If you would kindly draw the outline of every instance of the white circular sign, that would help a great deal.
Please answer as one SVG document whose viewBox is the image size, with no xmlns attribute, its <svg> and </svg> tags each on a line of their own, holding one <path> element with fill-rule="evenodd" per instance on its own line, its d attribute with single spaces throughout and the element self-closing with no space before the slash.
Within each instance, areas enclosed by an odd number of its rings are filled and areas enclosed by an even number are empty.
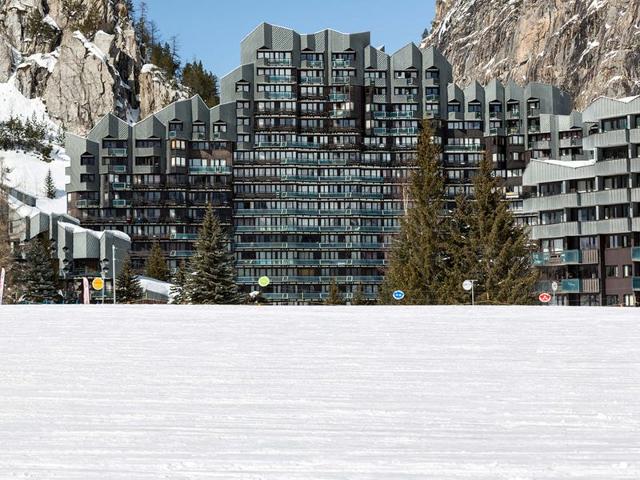
<svg viewBox="0 0 640 480">
<path fill-rule="evenodd" d="M 556 292 L 558 289 L 558 283 L 555 281 L 554 280 L 551 284 L 551 287 L 552 291 Z"/>
<path fill-rule="evenodd" d="M 464 290 L 469 291 L 473 288 L 473 282 L 470 280 L 465 280 L 462 285 Z"/>
</svg>

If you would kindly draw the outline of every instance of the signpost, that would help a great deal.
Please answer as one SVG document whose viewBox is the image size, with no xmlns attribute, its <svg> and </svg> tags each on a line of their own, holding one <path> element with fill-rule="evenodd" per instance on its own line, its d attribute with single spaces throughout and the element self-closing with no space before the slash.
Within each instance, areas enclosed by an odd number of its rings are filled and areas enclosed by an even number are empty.
<svg viewBox="0 0 640 480">
<path fill-rule="evenodd" d="M 472 307 L 475 303 L 474 288 L 475 280 L 468 279 L 463 282 L 462 286 L 465 291 L 471 291 L 471 293 Z"/>
<path fill-rule="evenodd" d="M 395 300 L 400 301 L 405 297 L 405 293 L 401 290 L 395 290 L 392 295 Z"/>
<path fill-rule="evenodd" d="M 539 294 L 538 298 L 540 302 L 545 303 L 545 304 L 550 302 L 552 298 L 552 297 L 549 293 L 545 292 Z"/>
</svg>

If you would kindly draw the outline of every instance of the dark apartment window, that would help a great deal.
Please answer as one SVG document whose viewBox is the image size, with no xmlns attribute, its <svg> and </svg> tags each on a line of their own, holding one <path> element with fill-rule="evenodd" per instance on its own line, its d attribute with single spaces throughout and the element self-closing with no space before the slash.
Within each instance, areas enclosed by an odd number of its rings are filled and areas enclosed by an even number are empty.
<svg viewBox="0 0 640 480">
<path fill-rule="evenodd" d="M 502 104 L 497 102 L 494 102 L 489 104 L 489 111 L 492 113 L 498 113 L 502 112 Z"/>
<path fill-rule="evenodd" d="M 619 118 L 607 119 L 602 121 L 602 131 L 604 132 L 617 130 L 626 129 L 627 127 L 627 117 L 617 117 Z"/>
<path fill-rule="evenodd" d="M 147 148 L 160 147 L 161 145 L 161 140 L 159 139 L 144 139 L 140 140 L 136 140 L 136 148 Z"/>
<path fill-rule="evenodd" d="M 447 111 L 450 112 L 460 112 L 461 110 L 461 106 L 459 102 L 452 102 L 447 105 Z"/>
<path fill-rule="evenodd" d="M 468 111 L 472 113 L 478 113 L 482 111 L 482 107 L 480 103 L 469 103 L 468 106 Z"/>
<path fill-rule="evenodd" d="M 585 237 L 580 237 L 580 249 L 584 250 L 587 249 L 595 249 L 599 248 L 599 237 L 595 236 L 587 236 Z"/>
<path fill-rule="evenodd" d="M 236 84 L 236 92 L 249 92 L 250 90 L 250 84 L 245 82 L 239 82 L 237 83 Z"/>
<path fill-rule="evenodd" d="M 91 166 L 95 165 L 95 157 L 90 155 L 83 155 L 80 160 L 80 164 L 84 166 Z"/>
<path fill-rule="evenodd" d="M 95 181 L 95 175 L 93 174 L 81 174 L 80 177 L 80 181 L 83 183 L 90 183 Z"/>
<path fill-rule="evenodd" d="M 618 265 L 609 265 L 605 266 L 606 277 L 609 278 L 615 278 L 619 276 L 619 269 Z"/>
<path fill-rule="evenodd" d="M 159 158 L 157 157 L 136 157 L 135 160 L 135 165 L 138 166 L 155 166 L 159 165 Z"/>
<path fill-rule="evenodd" d="M 605 305 L 608 306 L 614 306 L 619 305 L 619 296 L 617 295 L 606 295 L 605 298 Z"/>
<path fill-rule="evenodd" d="M 435 69 L 427 69 L 425 72 L 425 78 L 430 79 L 438 80 L 439 78 L 439 70 Z"/>
<path fill-rule="evenodd" d="M 635 115 L 634 119 L 634 123 L 633 127 L 636 128 L 640 128 L 640 115 Z"/>
<path fill-rule="evenodd" d="M 539 192 L 540 196 L 545 196 L 558 195 L 562 193 L 562 182 L 552 182 L 550 183 L 543 183 L 539 185 Z"/>
<path fill-rule="evenodd" d="M 601 209 L 601 220 L 620 218 L 625 218 L 629 216 L 629 204 L 621 204 L 617 205 L 608 205 L 600 207 Z"/>
<path fill-rule="evenodd" d="M 206 131 L 206 126 L 203 124 L 194 124 L 193 127 L 193 133 L 205 133 Z"/>
<path fill-rule="evenodd" d="M 183 123 L 181 122 L 170 122 L 169 125 L 169 131 L 183 131 Z"/>
<path fill-rule="evenodd" d="M 624 235 L 611 235 L 607 236 L 607 240 L 606 245 L 607 248 L 627 248 L 631 246 L 631 239 L 629 235 Z"/>
<path fill-rule="evenodd" d="M 628 185 L 628 177 L 625 175 L 615 176 L 605 177 L 603 180 L 603 189 L 606 190 L 626 188 Z"/>
<path fill-rule="evenodd" d="M 633 265 L 629 264 L 627 265 L 623 265 L 622 272 L 623 270 L 623 276 L 624 278 L 628 278 L 633 276 Z"/>
<path fill-rule="evenodd" d="M 126 148 L 128 143 L 127 140 L 105 139 L 103 139 L 102 143 L 102 147 L 106 149 L 117 148 Z"/>
</svg>

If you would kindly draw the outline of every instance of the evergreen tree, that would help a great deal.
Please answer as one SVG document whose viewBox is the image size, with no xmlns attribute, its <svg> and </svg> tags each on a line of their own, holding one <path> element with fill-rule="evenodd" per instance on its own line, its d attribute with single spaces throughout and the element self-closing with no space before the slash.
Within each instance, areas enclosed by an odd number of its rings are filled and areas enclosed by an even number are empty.
<svg viewBox="0 0 640 480">
<path fill-rule="evenodd" d="M 58 297 L 58 279 L 51 255 L 50 242 L 46 239 L 41 239 L 37 238 L 28 243 L 25 251 L 24 260 L 19 271 L 18 280 L 23 300 L 35 303 L 49 303 L 55 301 Z"/>
<path fill-rule="evenodd" d="M 354 293 L 351 302 L 352 305 L 366 305 L 369 303 L 363 292 L 362 285 L 358 285 L 355 292 Z"/>
<path fill-rule="evenodd" d="M 335 280 L 333 280 L 330 286 L 328 295 L 324 302 L 325 305 L 341 305 L 345 303 L 340 292 L 337 284 Z"/>
<path fill-rule="evenodd" d="M 139 280 L 135 274 L 132 267 L 129 256 L 125 260 L 120 273 L 116 279 L 116 298 L 119 303 L 135 303 L 143 298 L 143 292 Z"/>
<path fill-rule="evenodd" d="M 188 304 L 189 302 L 186 294 L 185 287 L 187 275 L 186 265 L 185 265 L 184 261 L 181 261 L 172 279 L 172 286 L 170 287 L 170 291 L 171 303 L 179 305 L 184 304 Z"/>
<path fill-rule="evenodd" d="M 11 283 L 11 275 L 14 262 L 14 256 L 11 247 L 9 235 L 9 227 L 10 223 L 9 214 L 8 196 L 6 190 L 0 188 L 0 269 L 5 268 L 5 278 L 4 303 L 9 296 L 9 291 Z M 6 185 L 8 171 L 4 166 L 4 161 L 0 157 L 0 185 Z"/>
<path fill-rule="evenodd" d="M 405 215 L 401 220 L 401 228 L 392 245 L 389 263 L 380 292 L 380 302 L 385 303 L 396 303 L 392 296 L 393 290 L 402 289 L 406 294 L 404 303 L 413 304 L 438 304 L 443 302 L 446 277 L 450 257 L 447 252 L 447 243 L 444 213 L 444 202 L 445 184 L 439 163 L 440 147 L 432 142 L 433 131 L 429 121 L 425 119 L 418 141 L 415 170 L 411 173 L 409 188 L 410 204 Z"/>
<path fill-rule="evenodd" d="M 195 61 L 186 63 L 182 71 L 182 83 L 190 89 L 194 94 L 198 94 L 209 107 L 216 106 L 219 102 L 217 78 L 213 73 L 206 70 L 203 66 L 202 61 Z"/>
<path fill-rule="evenodd" d="M 45 178 L 44 193 L 48 199 L 55 199 L 57 190 L 56 189 L 55 184 L 53 180 L 51 169 L 49 169 Z"/>
<path fill-rule="evenodd" d="M 240 302 L 240 297 L 235 280 L 234 259 L 228 247 L 229 241 L 213 211 L 213 207 L 209 206 L 206 211 L 195 247 L 195 251 L 189 265 L 191 272 L 187 277 L 185 290 L 191 302 L 195 304 L 236 304 Z"/>
<path fill-rule="evenodd" d="M 492 304 L 526 304 L 532 302 L 537 273 L 532 264 L 531 255 L 533 251 L 533 246 L 525 229 L 515 223 L 515 219 L 506 202 L 498 181 L 494 176 L 491 160 L 485 157 L 481 162 L 479 170 L 474 179 L 475 200 L 471 202 L 466 215 L 460 214 L 468 226 L 468 240 L 465 250 L 469 258 L 465 265 L 469 278 L 476 280 L 476 297 L 479 303 Z"/>
<path fill-rule="evenodd" d="M 150 251 L 150 253 L 146 261 L 145 270 L 145 274 L 149 277 L 162 281 L 167 281 L 169 274 L 168 267 L 161 248 L 159 242 L 154 242 Z"/>
</svg>

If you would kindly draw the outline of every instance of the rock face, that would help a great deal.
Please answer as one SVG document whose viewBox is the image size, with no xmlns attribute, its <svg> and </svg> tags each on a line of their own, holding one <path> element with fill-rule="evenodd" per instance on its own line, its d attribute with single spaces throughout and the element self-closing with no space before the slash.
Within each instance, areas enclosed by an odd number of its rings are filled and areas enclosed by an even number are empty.
<svg viewBox="0 0 640 480">
<path fill-rule="evenodd" d="M 617 97 L 640 94 L 640 0 L 436 0 L 436 13 L 431 32 L 422 42 L 422 46 L 432 45 L 438 47 L 452 63 L 456 80 L 463 84 L 475 80 L 485 83 L 490 79 L 513 80 L 521 84 L 533 81 L 553 83 L 574 96 L 577 108 L 582 108 L 600 95 Z"/>
<path fill-rule="evenodd" d="M 133 121 L 138 119 L 141 102 L 150 108 L 157 109 L 176 99 L 185 98 L 188 92 L 171 87 L 165 82 L 148 82 L 149 73 L 141 74 L 142 62 L 131 19 L 124 0 L 2 0 L 0 4 L 0 82 L 12 81 L 24 96 L 31 98 L 39 97 L 46 104 L 50 117 L 74 133 L 85 134 L 101 116 L 111 112 L 126 120 Z M 146 108 L 142 108 L 142 114 L 152 113 Z"/>
</svg>

